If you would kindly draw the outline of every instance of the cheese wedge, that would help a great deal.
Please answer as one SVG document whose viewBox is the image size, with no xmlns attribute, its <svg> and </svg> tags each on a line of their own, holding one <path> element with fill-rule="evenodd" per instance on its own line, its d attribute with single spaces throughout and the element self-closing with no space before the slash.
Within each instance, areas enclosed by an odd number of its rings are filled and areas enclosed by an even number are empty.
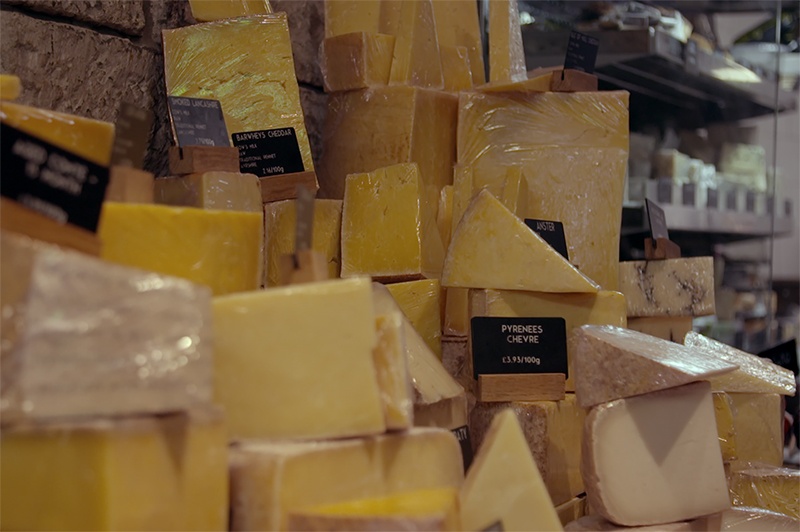
<svg viewBox="0 0 800 532">
<path fill-rule="evenodd" d="M 439 43 L 445 77 L 445 84 L 448 80 L 447 71 L 444 67 L 446 61 L 444 49 L 462 48 L 466 50 L 471 79 L 470 86 L 483 84 L 485 80 L 483 49 L 481 38 L 481 29 L 479 21 L 477 5 L 465 4 L 459 0 L 434 0 L 433 5 L 437 36 Z"/>
<path fill-rule="evenodd" d="M 701 316 L 715 314 L 713 257 L 694 257 L 653 261 L 639 261 L 621 262 L 619 266 L 619 281 L 620 291 L 625 294 L 628 305 L 628 315 L 632 317 Z"/>
<path fill-rule="evenodd" d="M 373 354 L 376 339 L 375 318 L 369 279 L 358 278 L 296 285 L 215 298 L 213 303 L 215 347 L 215 399 L 226 408 L 232 438 L 326 438 L 376 434 L 385 431 L 386 427 Z M 263 405 L 281 405 L 267 409 Z"/>
<path fill-rule="evenodd" d="M 461 488 L 460 501 L 461 523 L 465 530 L 483 530 L 493 526 L 503 530 L 555 531 L 562 530 L 560 522 L 539 471 L 530 451 L 516 416 L 512 411 L 506 410 L 497 414 L 490 427 Z"/>
<path fill-rule="evenodd" d="M 651 317 L 629 318 L 627 328 L 634 330 L 653 336 L 678 343 L 683 343 L 684 336 L 693 329 L 693 319 L 690 315 L 689 317 Z"/>
<path fill-rule="evenodd" d="M 791 371 L 774 364 L 770 360 L 750 354 L 704 336 L 698 333 L 691 332 L 687 334 L 684 340 L 685 345 L 706 355 L 720 359 L 738 365 L 739 369 L 735 372 L 712 379 L 712 385 L 716 391 L 748 393 L 774 393 L 792 396 L 796 391 L 796 384 L 794 376 Z"/>
<path fill-rule="evenodd" d="M 786 515 L 761 508 L 749 507 L 735 507 L 707 518 L 709 525 L 714 526 L 713 530 L 745 532 L 775 532 L 779 531 L 794 532 L 800 527 L 800 519 L 796 519 Z M 708 527 L 703 530 L 712 530 Z"/>
<path fill-rule="evenodd" d="M 388 84 L 395 42 L 395 36 L 377 33 L 358 32 L 339 35 L 325 39 L 320 50 L 320 65 L 325 91 L 330 92 L 358 89 Z"/>
<path fill-rule="evenodd" d="M 411 380 L 408 369 L 403 321 L 402 317 L 398 312 L 376 316 L 376 327 L 377 341 L 373 351 L 373 358 L 377 373 L 377 377 L 385 419 L 387 429 L 394 430 L 406 429 L 413 426 L 413 400 Z"/>
<path fill-rule="evenodd" d="M 443 90 L 457 92 L 463 90 L 468 90 L 472 88 L 472 75 L 468 52 L 467 48 L 462 46 L 440 46 L 440 54 L 443 78 Z"/>
<path fill-rule="evenodd" d="M 725 462 L 731 462 L 737 458 L 737 434 L 735 428 L 736 408 L 733 399 L 727 394 L 723 392 L 714 392 L 713 399 L 716 423 L 722 457 Z"/>
<path fill-rule="evenodd" d="M 573 330 L 569 336 L 570 351 L 573 355 L 573 367 L 575 374 L 575 388 L 579 404 L 585 408 L 618 399 L 675 387 L 734 371 L 738 366 L 722 360 L 706 356 L 678 344 L 626 329 L 610 326 L 586 325 Z"/>
<path fill-rule="evenodd" d="M 246 16 L 252 15 L 273 13 L 268 0 L 190 0 L 189 4 L 192 12 L 192 16 L 199 22 L 206 22 Z"/>
<path fill-rule="evenodd" d="M 715 426 L 711 389 L 707 382 L 698 382 L 683 386 L 610 402 L 592 409 L 586 418 L 582 455 L 582 472 L 590 505 L 601 516 L 619 525 L 636 526 L 677 522 L 729 509 L 728 491 Z M 639 478 L 647 482 L 631 480 Z"/>
<path fill-rule="evenodd" d="M 732 503 L 736 506 L 744 506 L 765 508 L 800 520 L 800 471 L 793 469 L 778 467 L 759 467 L 737 471 L 731 474 L 730 489 Z"/>
<path fill-rule="evenodd" d="M 449 431 L 429 428 L 413 428 L 406 432 L 359 438 L 306 442 L 248 441 L 233 445 L 231 449 L 231 529 L 236 530 L 286 530 L 290 514 L 310 508 L 360 499 L 380 497 L 412 491 L 442 488 L 457 488 L 463 480 L 463 465 L 458 441 Z"/>
<path fill-rule="evenodd" d="M 547 292 L 597 292 L 598 286 L 580 272 L 519 219 L 487 190 L 483 190 L 473 200 L 459 223 L 448 250 L 442 275 L 442 285 L 448 287 L 485 288 Z"/>
<path fill-rule="evenodd" d="M 443 327 L 443 335 L 449 336 L 466 338 L 469 334 L 469 289 L 463 288 L 450 287 L 445 289 L 446 293 L 445 316 Z"/>
<path fill-rule="evenodd" d="M 517 0 L 494 0 L 489 3 L 489 67 L 490 81 L 520 81 L 526 79 L 527 75 L 524 50 L 522 40 L 519 11 Z"/>
<path fill-rule="evenodd" d="M 432 0 L 401 1 L 399 16 L 399 26 L 397 30 L 390 77 L 390 82 L 394 84 L 403 84 L 435 89 L 442 89 L 444 86 L 441 61 L 439 55 L 439 47 L 433 10 Z"/>
<path fill-rule="evenodd" d="M 5 74 L 0 74 L 0 100 L 16 100 L 19 96 L 21 92 L 21 81 L 17 76 Z"/>
<path fill-rule="evenodd" d="M 733 426 L 736 437 L 736 453 L 737 461 L 741 463 L 751 462 L 776 466 L 781 466 L 783 462 L 783 443 L 784 409 L 781 395 L 773 393 L 732 393 L 728 394 L 732 402 L 733 420 Z"/>
<path fill-rule="evenodd" d="M 380 0 L 327 0 L 324 5 L 325 38 L 357 32 L 368 32 L 377 33 L 380 13 Z"/>
<path fill-rule="evenodd" d="M 437 213 L 437 226 L 439 230 L 444 249 L 448 248 L 452 231 L 453 213 L 453 185 L 448 185 L 442 188 L 440 195 Z"/>
<path fill-rule="evenodd" d="M 260 187 L 258 179 L 255 175 L 229 172 L 207 172 L 200 174 L 192 174 L 184 176 L 161 178 L 155 180 L 155 202 L 167 205 L 204 208 L 209 209 L 254 212 L 261 212 L 263 207 Z"/>
<path fill-rule="evenodd" d="M 441 295 L 442 291 L 439 281 L 435 279 L 422 280 L 385 285 L 405 315 L 410 321 L 414 328 L 423 338 L 430 349 L 441 359 Z"/>
</svg>

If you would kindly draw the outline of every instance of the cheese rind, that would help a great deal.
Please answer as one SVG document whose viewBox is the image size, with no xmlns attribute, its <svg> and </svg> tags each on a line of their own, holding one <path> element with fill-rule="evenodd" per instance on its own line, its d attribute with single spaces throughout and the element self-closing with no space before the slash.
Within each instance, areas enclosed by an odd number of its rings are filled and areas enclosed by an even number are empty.
<svg viewBox="0 0 800 532">
<path fill-rule="evenodd" d="M 403 84 L 434 89 L 440 89 L 444 88 L 441 60 L 439 56 L 439 47 L 434 16 L 432 0 L 401 1 L 399 18 L 390 76 L 390 82 L 394 84 Z"/>
<path fill-rule="evenodd" d="M 413 426 L 413 406 L 412 387 L 406 357 L 406 348 L 402 315 L 396 312 L 376 316 L 376 322 L 377 341 L 373 351 L 373 359 L 375 364 L 387 429 L 393 430 L 406 429 Z"/>
<path fill-rule="evenodd" d="M 690 315 L 689 317 L 651 317 L 629 318 L 627 328 L 660 338 L 678 343 L 683 343 L 684 338 L 688 332 L 692 331 L 693 325 L 693 319 Z"/>
<path fill-rule="evenodd" d="M 737 366 L 725 361 L 705 356 L 681 345 L 634 331 L 611 326 L 586 325 L 573 330 L 569 337 L 570 350 L 574 357 L 572 361 L 575 374 L 575 387 L 579 404 L 586 408 L 613 400 L 675 387 L 734 371 Z"/>
<path fill-rule="evenodd" d="M 386 285 L 405 316 L 409 319 L 414 328 L 423 338 L 428 346 L 441 359 L 441 299 L 442 289 L 437 278 Z"/>
<path fill-rule="evenodd" d="M 205 22 L 261 14 L 268 14 L 273 12 L 268 0 L 190 0 L 189 4 L 192 12 L 192 16 L 199 22 Z"/>
<path fill-rule="evenodd" d="M 395 36 L 377 33 L 357 32 L 345 34 L 324 39 L 320 51 L 320 65 L 325 91 L 330 92 L 358 89 L 388 84 L 392 61 L 392 56 L 395 44 Z"/>
<path fill-rule="evenodd" d="M 694 257 L 651 261 L 638 261 L 620 262 L 619 267 L 619 290 L 626 296 L 629 317 L 701 316 L 715 314 L 713 257 Z"/>
<path fill-rule="evenodd" d="M 537 234 L 530 229 L 487 190 L 482 190 L 472 201 L 460 221 L 448 249 L 442 274 L 442 285 L 447 287 L 484 288 L 546 292 L 571 292 L 594 293 L 598 291 L 598 286 L 569 263 Z"/>
<path fill-rule="evenodd" d="M 716 432 L 710 386 L 706 381 L 687 385 L 611 402 L 592 408 L 586 419 L 582 453 L 582 472 L 590 505 L 598 514 L 619 525 L 636 526 L 676 522 L 729 509 L 728 491 Z"/>
<path fill-rule="evenodd" d="M 489 3 L 489 67 L 490 81 L 520 81 L 527 78 L 525 56 L 522 40 L 519 11 L 517 0 L 495 0 Z"/>
<path fill-rule="evenodd" d="M 783 435 L 784 409 L 781 395 L 773 393 L 732 393 L 728 393 L 733 405 L 733 423 L 736 436 L 736 445 L 737 461 L 742 462 L 749 462 L 765 464 L 773 466 L 780 466 L 783 462 Z"/>
<path fill-rule="evenodd" d="M 792 517 L 800 520 L 800 471 L 792 469 L 779 467 L 759 467 L 750 469 L 744 469 L 732 473 L 730 483 L 731 500 L 734 506 L 760 507 Z"/>
<path fill-rule="evenodd" d="M 155 202 L 167 205 L 193 207 L 220 210 L 227 210 L 253 212 L 261 212 L 263 207 L 259 182 L 256 175 L 217 171 L 183 176 L 162 178 L 155 180 Z"/>
</svg>

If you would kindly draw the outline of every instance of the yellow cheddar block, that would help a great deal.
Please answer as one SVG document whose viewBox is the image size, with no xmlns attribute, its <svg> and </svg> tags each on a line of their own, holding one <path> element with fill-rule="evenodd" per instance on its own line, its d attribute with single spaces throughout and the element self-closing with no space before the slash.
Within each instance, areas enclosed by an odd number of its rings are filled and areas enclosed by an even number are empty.
<svg viewBox="0 0 800 532">
<path fill-rule="evenodd" d="M 494 0 L 489 3 L 489 67 L 490 81 L 521 81 L 527 78 L 527 73 L 524 50 L 522 40 L 519 12 L 517 0 Z"/>
<path fill-rule="evenodd" d="M 442 285 L 447 287 L 482 288 L 552 292 L 597 293 L 598 286 L 569 263 L 537 234 L 530 229 L 487 190 L 482 190 L 473 200 L 459 223 L 448 250 L 442 274 Z"/>
<path fill-rule="evenodd" d="M 615 290 L 618 282 L 618 248 L 624 181 L 627 165 L 628 141 L 628 92 L 546 93 L 497 93 L 461 92 L 460 99 L 458 146 L 458 163 L 471 167 L 473 174 L 472 191 L 488 186 L 491 192 L 500 197 L 508 165 L 520 165 L 528 183 L 528 209 L 524 217 L 560 221 L 564 224 L 570 259 L 583 273 L 608 290 Z"/>
<path fill-rule="evenodd" d="M 718 435 L 722 456 L 724 462 L 730 462 L 738 458 L 736 448 L 737 437 L 735 427 L 735 407 L 733 401 L 729 395 L 723 392 L 713 392 L 713 398 L 714 410 Z"/>
<path fill-rule="evenodd" d="M 737 460 L 741 462 L 756 462 L 776 466 L 783 465 L 783 404 L 781 395 L 770 393 L 738 393 L 732 392 L 728 393 L 733 405 L 733 421 L 736 443 L 736 452 Z"/>
<path fill-rule="evenodd" d="M 502 317 L 528 317 L 532 318 L 559 317 L 565 320 L 567 337 L 574 328 L 586 325 L 611 325 L 624 328 L 626 322 L 626 306 L 624 297 L 621 293 L 609 291 L 601 291 L 595 294 L 554 294 L 550 293 L 496 290 L 470 290 L 469 303 L 469 317 L 483 316 Z M 575 382 L 572 366 L 573 354 L 568 346 L 567 354 L 569 363 L 569 372 L 566 383 L 566 391 L 574 391 Z"/>
<path fill-rule="evenodd" d="M 756 467 L 737 471 L 732 473 L 730 481 L 731 500 L 734 506 L 741 506 L 763 508 L 786 515 L 800 520 L 800 471 L 781 467 Z"/>
<path fill-rule="evenodd" d="M 483 50 L 477 5 L 468 4 L 458 0 L 434 0 L 433 5 L 436 28 L 440 49 L 463 47 L 466 51 L 472 79 L 470 86 L 483 84 L 485 80 Z M 442 53 L 443 68 L 446 60 Z M 447 83 L 447 75 L 445 75 L 445 83 Z"/>
<path fill-rule="evenodd" d="M 569 501 L 584 491 L 584 486 L 580 471 L 582 434 L 586 411 L 579 407 L 574 394 L 567 394 L 562 401 L 513 402 L 507 403 L 477 403 L 470 416 L 470 425 L 473 447 L 479 449 L 486 436 L 493 418 L 500 412 L 507 410 L 512 411 L 518 420 L 531 453 L 539 469 L 553 504 L 558 505 Z"/>
<path fill-rule="evenodd" d="M 4 487 L 0 500 L 3 508 L 0 525 L 5 530 L 226 530 L 228 509 L 227 437 L 222 416 L 218 413 L 193 413 L 151 417 L 131 417 L 52 422 L 48 424 L 18 425 L 3 431 L 0 448 L 0 478 Z"/>
<path fill-rule="evenodd" d="M 472 168 L 466 165 L 456 164 L 453 170 L 453 209 L 451 227 L 451 239 L 463 215 L 474 196 L 477 192 L 473 186 L 473 175 Z"/>
<path fill-rule="evenodd" d="M 295 252 L 296 218 L 296 203 L 294 199 L 264 204 L 265 228 L 266 286 L 271 287 L 280 285 L 280 256 Z M 338 278 L 340 273 L 340 244 L 342 205 L 342 200 L 314 200 L 314 218 L 312 234 L 312 249 L 321 253 L 327 260 L 329 278 Z"/>
<path fill-rule="evenodd" d="M 421 530 L 460 531 L 457 501 L 458 493 L 455 488 L 439 488 L 400 493 L 387 496 L 356 500 L 316 507 L 291 514 L 288 521 L 288 530 L 320 531 L 339 531 L 346 532 L 380 530 Z"/>
<path fill-rule="evenodd" d="M 325 36 L 327 38 L 350 33 L 361 32 L 377 33 L 380 15 L 381 5 L 380 0 L 327 0 L 324 4 Z M 395 34 L 390 32 L 382 32 L 387 33 Z"/>
<path fill-rule="evenodd" d="M 396 36 L 400 30 L 401 10 L 404 0 L 379 0 L 380 4 L 379 23 L 379 31 L 383 33 L 390 34 Z"/>
<path fill-rule="evenodd" d="M 218 172 L 214 171 L 200 174 L 191 174 L 183 176 L 162 178 L 155 180 L 155 203 L 177 206 L 195 207 L 209 209 L 254 212 L 261 212 L 263 207 L 259 182 L 255 175 L 229 172 Z"/>
<path fill-rule="evenodd" d="M 399 26 L 397 31 L 390 76 L 390 82 L 394 84 L 402 84 L 441 90 L 444 86 L 441 61 L 439 55 L 439 47 L 433 11 L 432 0 L 415 0 L 413 1 L 403 1 L 400 6 L 399 19 Z"/>
<path fill-rule="evenodd" d="M 472 76 L 468 52 L 467 48 L 462 46 L 440 46 L 440 55 L 443 78 L 443 90 L 457 92 L 463 90 L 468 90 L 472 88 Z"/>
<path fill-rule="evenodd" d="M 42 139 L 56 146 L 76 154 L 92 162 L 105 166 L 109 165 L 115 132 L 115 128 L 112 123 L 21 105 L 0 100 L 0 119 L 3 123 Z"/>
<path fill-rule="evenodd" d="M 0 74 L 0 100 L 15 100 L 19 97 L 21 90 L 21 82 L 18 76 L 4 74 Z"/>
<path fill-rule="evenodd" d="M 452 182 L 452 168 L 455 158 L 457 99 L 455 95 L 438 91 L 402 86 L 390 86 L 331 94 L 329 97 L 328 113 L 323 131 L 323 142 L 325 149 L 320 162 L 320 197 L 341 199 L 344 193 L 345 179 L 348 174 L 370 172 L 378 168 L 400 163 L 417 163 L 425 190 L 426 201 L 435 211 L 441 189 Z"/>
<path fill-rule="evenodd" d="M 444 252 L 435 219 L 435 212 L 423 198 L 425 193 L 418 166 L 414 164 L 401 164 L 378 169 L 370 173 L 351 175 L 347 177 L 342 216 L 342 277 L 369 274 L 375 279 L 389 282 L 426 278 L 435 278 L 440 275 Z"/>
<path fill-rule="evenodd" d="M 683 343 L 684 338 L 688 332 L 692 331 L 693 325 L 693 319 L 690 315 L 686 317 L 633 317 L 628 319 L 627 327 L 640 332 L 678 343 Z"/>
<path fill-rule="evenodd" d="M 397 312 L 376 316 L 376 329 L 377 341 L 373 351 L 373 359 L 376 369 L 384 415 L 387 429 L 393 430 L 406 429 L 413 426 L 413 408 L 412 387 L 406 357 L 406 349 L 404 328 L 402 315 Z"/>
<path fill-rule="evenodd" d="M 263 214 L 248 212 L 214 211 L 191 208 L 180 208 L 156 205 L 126 204 L 106 202 L 103 208 L 98 233 L 103 243 L 101 258 L 114 262 L 183 278 L 210 287 L 214 295 L 258 289 L 262 282 Z"/>
<path fill-rule="evenodd" d="M 517 166 L 510 166 L 507 170 L 507 174 L 503 184 L 502 194 L 499 198 L 508 209 L 520 218 L 524 219 L 528 210 L 528 188 L 526 180 L 521 167 Z"/>
<path fill-rule="evenodd" d="M 437 356 L 441 359 L 441 306 L 440 302 L 442 291 L 439 281 L 435 279 L 427 279 L 386 285 L 399 307 L 428 346 Z"/>
<path fill-rule="evenodd" d="M 233 530 L 287 530 L 290 514 L 310 508 L 360 499 L 382 497 L 404 492 L 442 488 L 457 488 L 463 480 L 463 467 L 459 443 L 449 431 L 429 428 L 413 428 L 409 431 L 371 437 L 309 442 L 252 441 L 235 444 L 232 448 L 231 475 L 231 525 Z"/>
<path fill-rule="evenodd" d="M 453 185 L 444 186 L 440 194 L 439 203 L 437 214 L 437 226 L 439 230 L 444 250 L 448 248 L 452 231 L 453 213 Z"/>
<path fill-rule="evenodd" d="M 228 133 L 233 137 L 238 133 L 254 132 L 282 128 L 294 128 L 305 172 L 314 170 L 294 66 L 286 13 L 281 12 L 267 15 L 255 15 L 162 31 L 167 94 L 173 96 L 216 99 L 221 102 Z M 250 53 L 255 45 L 262 53 Z"/>
<path fill-rule="evenodd" d="M 226 408 L 232 438 L 287 438 L 304 439 L 342 437 L 382 433 L 386 427 L 373 356 L 376 340 L 375 321 L 370 280 L 362 278 L 295 285 L 215 298 L 213 320 L 215 343 L 215 399 Z M 265 409 L 264 405 L 281 405 Z"/>
<path fill-rule="evenodd" d="M 339 35 L 325 39 L 320 50 L 320 66 L 325 92 L 352 90 L 388 84 L 391 69 L 395 40 L 393 35 L 359 32 Z"/>
<path fill-rule="evenodd" d="M 190 0 L 189 2 L 193 17 L 200 22 L 206 22 L 238 17 L 273 13 L 268 0 Z"/>
<path fill-rule="evenodd" d="M 446 298 L 445 315 L 443 327 L 443 332 L 444 336 L 465 337 L 469 334 L 469 288 L 463 288 L 449 287 L 445 289 L 446 293 Z"/>
</svg>

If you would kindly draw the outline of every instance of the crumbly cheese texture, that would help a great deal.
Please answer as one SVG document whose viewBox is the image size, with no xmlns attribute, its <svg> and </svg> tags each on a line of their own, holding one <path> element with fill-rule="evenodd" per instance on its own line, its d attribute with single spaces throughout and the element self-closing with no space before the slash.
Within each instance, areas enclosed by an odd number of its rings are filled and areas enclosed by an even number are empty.
<svg viewBox="0 0 800 532">
<path fill-rule="evenodd" d="M 552 294 L 548 293 L 500 290 L 470 290 L 469 318 L 480 316 L 501 317 L 527 317 L 534 318 L 559 317 L 564 319 L 567 335 L 575 328 L 585 325 L 608 325 L 624 327 L 626 323 L 625 302 L 624 296 L 618 292 L 602 291 L 595 294 Z M 569 391 L 575 391 L 574 370 L 572 364 L 575 355 L 569 349 L 573 346 L 569 343 L 567 352 L 569 367 L 565 388 Z"/>
<path fill-rule="evenodd" d="M 377 33 L 379 29 L 379 21 L 381 6 L 381 0 L 327 0 L 324 4 L 325 38 L 357 32 L 368 32 Z"/>
<path fill-rule="evenodd" d="M 375 279 L 388 282 L 440 277 L 444 251 L 435 221 L 435 205 L 425 201 L 425 190 L 419 167 L 414 163 L 394 165 L 367 173 L 347 176 L 342 215 L 342 276 L 369 275 Z"/>
<path fill-rule="evenodd" d="M 228 172 L 212 171 L 199 174 L 162 178 L 155 180 L 155 203 L 176 206 L 194 207 L 218 210 L 229 210 L 261 213 L 263 206 L 260 185 L 256 175 Z"/>
<path fill-rule="evenodd" d="M 21 92 L 21 82 L 18 76 L 6 74 L 0 74 L 0 100 L 16 100 L 19 96 Z"/>
<path fill-rule="evenodd" d="M 413 390 L 406 357 L 406 349 L 404 329 L 402 316 L 398 311 L 376 316 L 376 344 L 373 350 L 373 356 L 385 419 L 387 430 L 402 430 L 413 426 Z"/>
<path fill-rule="evenodd" d="M 165 81 L 168 95 L 175 96 L 216 99 L 220 101 L 229 135 L 280 128 L 294 128 L 305 171 L 314 170 L 295 71 L 286 13 L 281 12 L 267 15 L 255 15 L 162 31 L 165 66 Z M 263 53 L 249 53 L 257 48 Z"/>
<path fill-rule="evenodd" d="M 749 393 L 775 393 L 791 396 L 796 392 L 796 383 L 795 378 L 791 371 L 775 364 L 768 359 L 747 353 L 697 333 L 692 332 L 687 334 L 684 340 L 684 344 L 705 354 L 739 366 L 738 370 L 729 374 L 719 376 L 711 380 L 714 389 L 719 391 Z"/>
<path fill-rule="evenodd" d="M 693 330 L 693 319 L 690 315 L 686 317 L 651 317 L 629 318 L 627 328 L 677 343 L 682 343 L 687 333 Z"/>
<path fill-rule="evenodd" d="M 412 324 L 414 328 L 423 338 L 428 346 L 441 359 L 441 305 L 442 289 L 437 279 L 420 280 L 385 285 L 402 311 Z"/>
<path fill-rule="evenodd" d="M 89 256 L 3 232 L 0 236 L 0 283 L 2 315 L 2 354 L 0 361 L 2 380 L 0 407 L 4 421 L 72 416 L 105 416 L 168 412 L 210 402 L 212 389 L 212 340 L 209 328 L 211 295 L 208 289 L 177 278 L 108 263 Z"/>
<path fill-rule="evenodd" d="M 539 469 L 553 504 L 559 505 L 568 501 L 585 491 L 580 471 L 580 459 L 583 425 L 586 414 L 585 410 L 578 406 L 574 394 L 567 394 L 562 401 L 509 402 L 499 403 L 477 403 L 470 415 L 470 427 L 473 447 L 479 451 L 493 418 L 500 412 L 507 409 L 512 411 L 517 418 L 531 453 Z"/>
<path fill-rule="evenodd" d="M 392 56 L 395 45 L 395 36 L 377 33 L 357 32 L 339 35 L 325 39 L 320 50 L 320 65 L 325 91 L 330 92 L 358 89 L 388 84 L 392 62 Z"/>
<path fill-rule="evenodd" d="M 728 394 L 732 402 L 733 422 L 736 439 L 736 454 L 738 462 L 749 462 L 780 466 L 783 462 L 783 422 L 784 422 L 782 397 L 778 394 L 772 393 L 740 393 L 732 392 Z"/>
<path fill-rule="evenodd" d="M 558 531 L 562 529 L 559 519 L 515 413 L 510 410 L 504 410 L 495 416 L 463 484 L 460 494 L 461 523 L 465 530 L 483 530 L 499 522 L 502 530 Z"/>
<path fill-rule="evenodd" d="M 410 491 L 441 488 L 457 488 L 463 480 L 462 458 L 457 438 L 447 430 L 426 428 L 413 428 L 408 431 L 371 437 L 309 442 L 250 441 L 233 444 L 231 466 L 231 525 L 233 530 L 286 530 L 290 513 L 319 506 L 373 497 L 381 497 Z"/>
<path fill-rule="evenodd" d="M 619 263 L 619 281 L 620 291 L 626 296 L 629 317 L 655 317 L 700 316 L 714 314 L 715 310 L 713 257 L 695 257 L 648 261 L 629 261 Z"/>
<path fill-rule="evenodd" d="M 707 382 L 699 382 L 603 404 L 592 409 L 586 418 L 582 454 L 582 472 L 590 505 L 601 516 L 619 525 L 630 526 L 652 525 L 686 520 L 729 509 L 728 490 L 715 425 L 711 389 Z"/>
<path fill-rule="evenodd" d="M 471 80 L 469 86 L 484 84 L 485 78 L 483 50 L 477 5 L 465 4 L 459 0 L 433 0 L 434 15 L 436 23 L 436 30 L 439 43 L 443 66 L 447 61 L 445 49 L 463 48 L 466 52 L 467 63 Z M 448 81 L 447 71 L 445 67 L 445 85 Z"/>
<path fill-rule="evenodd" d="M 268 0 L 190 0 L 189 4 L 192 12 L 192 16 L 199 22 L 206 22 L 246 16 L 273 13 Z"/>
<path fill-rule="evenodd" d="M 610 326 L 587 325 L 574 329 L 569 336 L 569 349 L 573 356 L 572 362 L 575 375 L 575 388 L 579 404 L 585 408 L 618 399 L 675 387 L 734 371 L 737 366 L 722 360 L 705 356 L 681 345 L 631 330 Z"/>
<path fill-rule="evenodd" d="M 716 424 L 721 452 L 724 462 L 730 462 L 737 459 L 737 434 L 735 428 L 736 407 L 732 398 L 724 392 L 713 392 L 713 399 Z"/>
<path fill-rule="evenodd" d="M 528 227 L 487 190 L 482 190 L 475 197 L 465 212 L 452 238 L 445 260 L 441 284 L 446 287 L 483 288 L 548 292 L 569 292 L 594 293 L 598 291 L 598 286 L 569 263 L 537 234 Z"/>
<path fill-rule="evenodd" d="M 731 501 L 736 506 L 741 506 L 765 508 L 800 520 L 800 471 L 781 467 L 762 467 L 739 470 L 732 474 L 730 483 Z"/>
<path fill-rule="evenodd" d="M 115 128 L 112 123 L 37 108 L 0 100 L 0 120 L 4 123 L 82 157 L 97 164 L 108 166 L 110 161 L 115 132 Z"/>
<path fill-rule="evenodd" d="M 238 212 L 139 204 L 104 202 L 98 233 L 103 243 L 101 257 L 109 261 L 184 278 L 211 288 L 214 296 L 257 289 L 262 283 L 263 253 L 263 215 L 258 212 Z"/>
<path fill-rule="evenodd" d="M 394 84 L 402 84 L 435 89 L 443 89 L 444 85 L 432 0 L 401 1 L 393 56 L 390 77 L 390 82 Z"/>
<path fill-rule="evenodd" d="M 286 254 L 294 253 L 296 245 L 296 200 L 286 200 L 264 204 L 265 225 L 266 285 L 272 287 L 280 285 L 280 257 Z M 326 258 L 329 278 L 338 278 L 340 274 L 341 255 L 340 248 L 342 200 L 323 200 L 315 199 L 314 204 L 314 213 L 311 248 L 321 253 Z"/>
<path fill-rule="evenodd" d="M 375 318 L 369 279 L 357 278 L 303 284 L 219 297 L 213 300 L 213 322 L 215 342 L 215 399 L 226 409 L 232 438 L 284 438 L 305 439 L 355 436 L 382 433 L 386 426 L 373 356 L 376 341 Z M 264 405 L 281 405 L 281 408 L 264 408 Z"/>
<path fill-rule="evenodd" d="M 473 191 L 486 186 L 499 197 L 509 164 L 521 166 L 528 182 L 528 207 L 524 217 L 560 221 L 564 224 L 570 259 L 583 273 L 608 290 L 617 290 L 619 241 L 624 183 L 627 166 L 629 128 L 627 92 L 604 91 L 600 92 L 566 93 L 506 92 L 497 93 L 463 92 L 459 95 L 458 141 L 458 163 L 471 167 L 474 175 Z"/>
<path fill-rule="evenodd" d="M 527 78 L 525 56 L 522 40 L 519 11 L 517 0 L 495 0 L 489 3 L 489 67 L 490 81 L 521 81 Z"/>
<path fill-rule="evenodd" d="M 20 425 L 4 430 L 0 442 L 0 479 L 4 487 L 0 498 L 3 508 L 0 524 L 4 530 L 226 530 L 228 507 L 227 437 L 222 413 L 197 411 L 190 414 L 172 414 L 155 417 L 137 417 L 103 418 Z"/>
</svg>

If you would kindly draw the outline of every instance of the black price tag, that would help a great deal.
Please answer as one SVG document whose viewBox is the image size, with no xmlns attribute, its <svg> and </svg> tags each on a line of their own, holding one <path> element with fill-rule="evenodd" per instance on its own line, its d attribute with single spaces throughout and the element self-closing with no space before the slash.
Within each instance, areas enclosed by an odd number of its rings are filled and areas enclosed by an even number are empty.
<svg viewBox="0 0 800 532">
<path fill-rule="evenodd" d="M 732 189 L 726 192 L 726 209 L 730 211 L 734 211 L 738 210 L 737 207 L 737 189 Z"/>
<path fill-rule="evenodd" d="M 221 105 L 218 100 L 169 96 L 168 101 L 173 130 L 178 146 L 223 146 L 227 147 L 231 145 L 228 136 Z"/>
<path fill-rule="evenodd" d="M 473 317 L 471 321 L 473 366 L 475 380 L 481 374 L 561 373 L 568 375 L 566 332 L 565 319 L 559 318 Z"/>
<path fill-rule="evenodd" d="M 651 236 L 653 240 L 660 238 L 668 239 L 669 237 L 664 210 L 656 203 L 646 198 L 645 203 L 650 228 Z"/>
<path fill-rule="evenodd" d="M 696 183 L 685 183 L 682 187 L 682 204 L 685 206 L 695 206 L 696 192 Z"/>
<path fill-rule="evenodd" d="M 756 192 L 749 190 L 746 193 L 746 212 L 750 213 L 754 213 L 756 209 Z"/>
<path fill-rule="evenodd" d="M 561 222 L 555 221 L 532 219 L 525 219 L 525 224 L 536 233 L 544 240 L 567 260 L 569 260 L 568 252 L 563 225 Z"/>
<path fill-rule="evenodd" d="M 60 223 L 69 223 L 91 231 L 96 231 L 109 178 L 109 169 L 95 163 L 6 124 L 0 124 L 0 172 L 2 179 L 0 190 L 3 196 L 13 200 Z"/>
<path fill-rule="evenodd" d="M 707 188 L 707 208 L 714 209 L 719 209 L 719 194 L 717 189 Z"/>
<path fill-rule="evenodd" d="M 570 69 L 579 70 L 590 74 L 594 72 L 595 65 L 599 46 L 599 40 L 593 37 L 574 31 L 570 34 L 564 65 L 564 69 Z"/>
<path fill-rule="evenodd" d="M 461 448 L 462 454 L 464 471 L 466 472 L 473 460 L 473 451 L 468 426 L 465 425 L 451 430 L 458 440 Z"/>
<path fill-rule="evenodd" d="M 123 102 L 120 107 L 115 127 L 115 136 L 111 160 L 111 165 L 131 167 L 139 169 L 143 167 L 149 134 L 153 121 L 153 112 L 143 109 L 131 104 Z"/>
<path fill-rule="evenodd" d="M 259 177 L 295 173 L 304 171 L 304 166 L 296 134 L 294 128 L 280 128 L 268 130 L 236 133 L 232 133 L 233 145 L 239 148 L 241 172 L 254 174 Z"/>
<path fill-rule="evenodd" d="M 670 204 L 673 202 L 673 181 L 669 178 L 659 178 L 657 182 L 657 200 L 659 203 Z"/>
<path fill-rule="evenodd" d="M 797 342 L 795 338 L 758 353 L 758 356 L 769 359 L 776 364 L 793 372 L 796 377 L 800 371 L 798 361 Z"/>
</svg>

